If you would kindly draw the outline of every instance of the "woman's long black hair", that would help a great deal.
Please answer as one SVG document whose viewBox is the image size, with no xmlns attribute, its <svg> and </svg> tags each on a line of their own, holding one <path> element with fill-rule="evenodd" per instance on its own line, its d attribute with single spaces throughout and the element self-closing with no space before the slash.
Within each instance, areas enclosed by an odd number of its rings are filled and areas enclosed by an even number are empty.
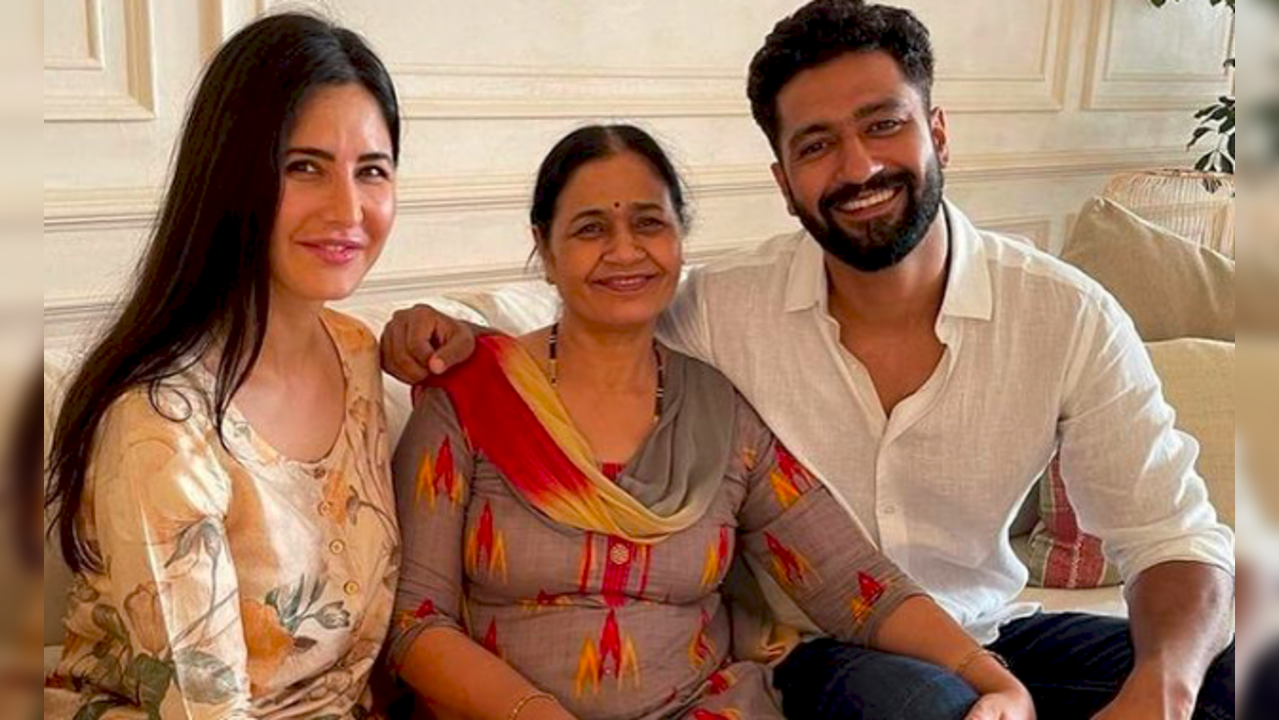
<svg viewBox="0 0 1279 720">
<path fill-rule="evenodd" d="M 267 328 L 269 286 L 269 244 L 280 194 L 280 156 L 302 104 L 316 88 L 353 83 L 363 86 L 378 103 L 388 127 L 394 156 L 398 161 L 400 127 L 398 101 L 388 71 L 361 37 L 316 16 L 285 12 L 257 20 L 226 41 L 206 68 L 188 113 L 176 151 L 170 183 L 150 241 L 119 314 L 84 359 L 68 389 L 55 428 L 49 463 L 49 490 L 44 501 L 56 511 L 49 532 L 56 528 L 65 560 L 74 571 L 101 570 L 101 559 L 77 529 L 96 434 L 108 407 L 130 389 L 147 387 L 154 406 L 159 383 L 187 369 L 215 344 L 219 351 L 213 395 L 207 399 L 219 432 L 229 404 L 258 358 Z"/>
</svg>

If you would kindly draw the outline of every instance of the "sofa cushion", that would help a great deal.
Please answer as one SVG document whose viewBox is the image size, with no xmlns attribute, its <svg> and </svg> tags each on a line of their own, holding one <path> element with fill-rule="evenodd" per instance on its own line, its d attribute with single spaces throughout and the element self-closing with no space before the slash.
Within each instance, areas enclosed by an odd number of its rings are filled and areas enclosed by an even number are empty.
<svg viewBox="0 0 1279 720">
<path fill-rule="evenodd" d="M 1164 396 L 1177 413 L 1176 427 L 1194 438 L 1200 447 L 1195 469 L 1205 481 L 1210 499 L 1222 520 L 1233 528 L 1235 515 L 1235 430 L 1234 343 L 1188 338 L 1146 344 L 1163 388 Z M 1030 571 L 1030 585 L 1037 587 L 1077 589 L 1117 584 L 1121 579 L 1102 554 L 1100 539 L 1080 531 L 1074 509 L 1070 506 L 1056 456 L 1040 481 L 1040 520 L 1019 553 Z"/>
<path fill-rule="evenodd" d="M 1061 473 L 1060 458 L 1055 456 L 1039 482 L 1040 519 L 1031 533 L 1024 560 L 1030 573 L 1029 585 L 1036 587 L 1075 589 L 1103 587 L 1120 584 L 1121 580 L 1116 569 L 1104 556 L 1100 539 L 1081 530 L 1074 510 L 1070 503 Z"/>
<path fill-rule="evenodd" d="M 1235 262 L 1223 255 L 1198 245 L 1146 221 L 1110 200 L 1095 198 L 1085 205 L 1061 255 L 1062 259 L 1084 271 L 1111 292 L 1132 318 L 1142 338 L 1148 342 L 1185 337 L 1199 337 L 1233 341 L 1235 336 Z"/>
<path fill-rule="evenodd" d="M 560 299 L 554 287 L 542 281 L 524 281 L 482 291 L 449 293 L 449 298 L 466 305 L 485 318 L 489 326 L 511 335 L 521 335 L 553 323 L 559 314 Z"/>
<path fill-rule="evenodd" d="M 1235 345 L 1231 343 L 1199 339 L 1180 339 L 1146 345 L 1161 381 L 1165 397 L 1177 412 L 1176 427 L 1197 439 L 1200 451 L 1196 468 L 1207 484 L 1209 496 L 1221 519 L 1233 528 L 1235 515 Z"/>
</svg>

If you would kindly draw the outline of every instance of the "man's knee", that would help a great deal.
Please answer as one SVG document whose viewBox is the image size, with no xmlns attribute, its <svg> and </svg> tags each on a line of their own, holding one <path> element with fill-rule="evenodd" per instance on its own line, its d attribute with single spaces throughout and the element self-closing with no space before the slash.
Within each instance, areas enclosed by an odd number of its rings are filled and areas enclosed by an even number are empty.
<svg viewBox="0 0 1279 720">
<path fill-rule="evenodd" d="M 818 640 L 801 647 L 776 670 L 775 685 L 782 694 L 785 715 L 791 720 L 803 720 L 809 718 L 854 717 L 870 720 L 962 720 L 977 699 L 977 695 L 962 679 L 943 668 L 907 657 L 858 648 L 828 640 Z"/>
</svg>

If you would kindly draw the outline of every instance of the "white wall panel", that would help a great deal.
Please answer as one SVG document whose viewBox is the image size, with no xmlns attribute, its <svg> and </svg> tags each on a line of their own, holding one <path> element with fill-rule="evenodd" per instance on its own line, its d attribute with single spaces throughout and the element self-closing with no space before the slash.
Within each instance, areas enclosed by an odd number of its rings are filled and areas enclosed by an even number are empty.
<svg viewBox="0 0 1279 720">
<path fill-rule="evenodd" d="M 1218 93 L 1228 81 L 1230 75 L 1223 64 L 1233 41 L 1233 17 L 1203 0 L 1158 9 L 1143 0 L 1095 0 L 1089 59 L 1089 86 L 1085 107 L 1093 109 L 1128 110 L 1155 109 L 1193 109 L 1202 105 L 1205 97 Z"/>
<path fill-rule="evenodd" d="M 774 22 L 800 5 L 799 0 L 609 0 L 303 0 L 47 0 L 45 4 L 45 311 L 47 335 L 64 335 L 106 312 L 146 238 L 174 142 L 200 65 L 224 38 L 261 12 L 293 7 L 315 7 L 367 36 L 393 71 L 406 111 L 399 220 L 387 250 L 354 302 L 411 298 L 435 289 L 504 281 L 522 275 L 530 247 L 526 209 L 536 166 L 553 141 L 581 123 L 604 120 L 632 120 L 651 130 L 669 149 L 692 185 L 695 219 L 687 254 L 702 259 L 797 227 L 772 184 L 769 147 L 751 120 L 744 94 L 747 63 Z M 1182 146 L 1193 123 L 1189 111 L 1230 86 L 1220 67 L 1232 39 L 1229 15 L 1201 0 L 1185 0 L 1158 11 L 1137 0 L 905 0 L 931 28 L 939 60 L 935 102 L 948 110 L 954 160 L 947 173 L 948 194 L 983 224 L 1024 236 L 1043 248 L 1060 249 L 1074 212 L 1112 173 L 1141 167 L 1188 164 L 1194 159 Z"/>
<path fill-rule="evenodd" d="M 151 120 L 155 115 L 155 57 L 152 45 L 152 17 L 151 0 L 51 0 L 46 7 L 45 37 L 44 115 L 46 122 L 109 122 Z"/>
</svg>

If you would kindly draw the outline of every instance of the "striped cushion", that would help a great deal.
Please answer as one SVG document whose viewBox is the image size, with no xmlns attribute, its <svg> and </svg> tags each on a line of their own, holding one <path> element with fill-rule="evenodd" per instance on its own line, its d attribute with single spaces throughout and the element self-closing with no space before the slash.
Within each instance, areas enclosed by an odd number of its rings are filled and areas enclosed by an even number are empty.
<svg viewBox="0 0 1279 720">
<path fill-rule="evenodd" d="M 1094 588 L 1120 584 L 1121 580 L 1115 567 L 1107 561 L 1102 551 L 1101 540 L 1080 530 L 1075 512 L 1069 502 L 1061 474 L 1060 457 L 1055 455 L 1040 482 L 1040 519 L 1031 533 L 1028 556 L 1024 559 L 1030 572 L 1029 585 L 1037 587 L 1069 589 Z"/>
</svg>

